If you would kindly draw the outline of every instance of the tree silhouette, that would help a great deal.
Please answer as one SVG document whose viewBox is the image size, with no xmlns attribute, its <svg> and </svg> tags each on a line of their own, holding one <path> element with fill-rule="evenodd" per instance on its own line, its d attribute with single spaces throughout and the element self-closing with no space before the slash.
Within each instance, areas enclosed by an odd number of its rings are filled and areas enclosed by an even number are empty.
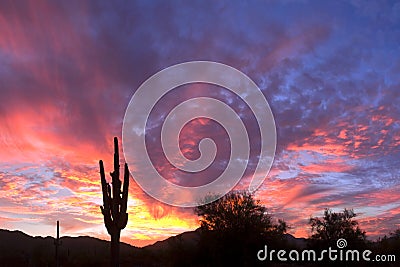
<svg viewBox="0 0 400 267">
<path fill-rule="evenodd" d="M 266 242 L 271 245 L 277 244 L 282 238 L 287 229 L 286 223 L 281 219 L 277 225 L 273 221 L 271 215 L 267 213 L 267 209 L 261 205 L 259 201 L 254 199 L 253 195 L 249 193 L 241 191 L 234 191 L 213 202 L 200 206 L 195 209 L 195 213 L 200 216 L 201 230 L 202 233 L 199 246 L 200 256 L 200 260 L 204 263 L 208 263 L 212 262 L 213 266 L 253 266 L 258 263 L 256 255 L 257 251 L 263 247 Z"/>
<path fill-rule="evenodd" d="M 397 229 L 393 232 L 389 232 L 389 238 L 386 234 L 381 240 L 380 238 L 377 242 L 377 249 L 376 253 L 389 255 L 388 254 L 396 255 L 400 250 L 400 229 Z"/>
<path fill-rule="evenodd" d="M 119 157 L 118 140 L 115 136 L 114 141 L 114 171 L 110 173 L 112 180 L 112 188 L 105 178 L 104 166 L 101 159 L 99 163 L 103 198 L 103 206 L 100 207 L 103 215 L 106 228 L 111 237 L 111 267 L 119 267 L 119 243 L 121 230 L 125 228 L 128 220 L 127 205 L 129 182 L 129 171 L 128 166 L 125 162 L 123 191 L 121 193 L 121 182 L 119 178 L 120 174 L 119 167 Z"/>
<path fill-rule="evenodd" d="M 255 200 L 252 194 L 242 191 L 234 191 L 227 194 L 218 200 L 205 205 L 198 206 L 195 211 L 200 218 L 201 227 L 205 230 L 214 230 L 220 232 L 227 232 L 231 231 L 240 232 L 254 231 L 258 233 L 285 233 L 287 227 L 284 221 L 280 220 L 278 224 L 273 224 L 271 215 L 268 214 L 266 207 L 262 206 L 259 200 Z"/>
<path fill-rule="evenodd" d="M 357 216 L 352 209 L 344 209 L 343 212 L 333 212 L 329 209 L 325 209 L 323 218 L 313 217 L 315 218 L 310 218 L 309 222 L 311 226 L 312 235 L 310 239 L 314 245 L 333 245 L 341 238 L 346 239 L 347 243 L 353 247 L 359 246 L 365 243 L 366 236 L 364 231 L 359 228 L 358 223 L 354 218 Z"/>
</svg>

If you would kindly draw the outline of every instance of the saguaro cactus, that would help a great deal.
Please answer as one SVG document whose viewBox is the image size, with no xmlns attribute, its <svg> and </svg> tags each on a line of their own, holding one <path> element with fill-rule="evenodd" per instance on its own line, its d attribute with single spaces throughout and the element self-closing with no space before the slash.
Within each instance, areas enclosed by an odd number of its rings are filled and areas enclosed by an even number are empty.
<svg viewBox="0 0 400 267">
<path fill-rule="evenodd" d="M 59 221 L 57 221 L 57 235 L 55 240 L 54 241 L 55 249 L 55 253 L 56 267 L 57 267 L 61 266 L 59 264 L 59 246 L 61 245 L 61 241 L 59 237 Z"/>
<path fill-rule="evenodd" d="M 103 197 L 103 206 L 100 206 L 106 228 L 111 237 L 111 267 L 119 267 L 119 243 L 121 230 L 124 229 L 127 224 L 128 218 L 127 209 L 127 205 L 129 182 L 129 171 L 128 166 L 125 162 L 124 174 L 123 189 L 121 192 L 121 182 L 119 178 L 120 174 L 119 169 L 119 157 L 118 140 L 115 136 L 114 141 L 114 171 L 110 173 L 112 180 L 111 185 L 106 181 L 105 176 L 103 161 L 99 160 L 101 181 Z"/>
</svg>

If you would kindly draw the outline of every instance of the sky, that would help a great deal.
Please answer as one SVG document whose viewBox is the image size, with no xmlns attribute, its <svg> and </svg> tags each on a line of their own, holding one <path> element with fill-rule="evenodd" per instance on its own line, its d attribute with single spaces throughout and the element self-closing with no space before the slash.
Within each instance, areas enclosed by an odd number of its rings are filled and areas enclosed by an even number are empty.
<svg viewBox="0 0 400 267">
<path fill-rule="evenodd" d="M 310 236 L 309 217 L 322 215 L 326 207 L 338 212 L 344 208 L 353 208 L 361 227 L 372 240 L 388 234 L 400 226 L 400 1 L 295 1 L 274 1 L 0 1 L 0 228 L 20 230 L 32 235 L 54 236 L 56 221 L 60 221 L 61 235 L 88 235 L 109 240 L 99 207 L 102 203 L 98 162 L 103 159 L 107 173 L 112 170 L 113 136 L 121 138 L 123 118 L 128 104 L 136 89 L 153 74 L 174 64 L 197 60 L 215 61 L 232 66 L 249 76 L 261 89 L 273 112 L 277 130 L 277 146 L 274 163 L 269 174 L 255 195 L 276 219 L 283 218 L 291 226 L 290 233 L 297 237 Z M 182 129 L 180 143 L 184 155 L 195 160 L 199 153 L 198 144 L 202 138 L 214 138 L 218 151 L 214 167 L 191 178 L 177 173 L 163 156 L 158 137 L 165 115 L 181 101 L 200 96 L 214 97 L 228 103 L 244 119 L 253 149 L 243 181 L 250 178 L 257 155 L 258 132 L 254 119 L 238 97 L 221 88 L 205 84 L 190 84 L 174 90 L 160 101 L 149 118 L 147 137 L 151 159 L 163 175 L 176 178 L 174 183 L 194 186 L 210 182 L 223 170 L 229 151 L 229 142 L 223 129 L 213 121 L 200 119 L 191 122 Z M 143 246 L 179 233 L 196 229 L 200 224 L 192 209 L 168 206 L 151 198 L 131 179 L 128 204 L 129 221 L 121 236 L 122 241 L 138 246 Z"/>
</svg>

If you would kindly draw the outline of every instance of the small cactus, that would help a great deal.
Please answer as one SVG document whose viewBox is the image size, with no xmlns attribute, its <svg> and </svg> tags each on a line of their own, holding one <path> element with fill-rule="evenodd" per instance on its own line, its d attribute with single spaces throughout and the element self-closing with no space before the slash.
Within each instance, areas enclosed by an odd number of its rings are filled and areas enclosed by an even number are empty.
<svg viewBox="0 0 400 267">
<path fill-rule="evenodd" d="M 119 242 L 121 230 L 125 228 L 128 220 L 127 205 L 129 182 L 129 171 L 128 166 L 125 162 L 124 174 L 123 189 L 121 192 L 120 170 L 119 172 L 119 157 L 118 140 L 116 136 L 114 139 L 114 171 L 110 173 L 112 180 L 111 185 L 106 181 L 105 176 L 103 161 L 99 160 L 101 181 L 103 197 L 103 206 L 100 206 L 106 228 L 111 237 L 111 267 L 119 267 Z"/>
<path fill-rule="evenodd" d="M 59 264 L 59 246 L 61 246 L 61 241 L 59 237 L 59 221 L 57 221 L 57 235 L 55 240 L 54 241 L 55 249 L 55 253 L 56 267 L 57 267 L 61 266 Z"/>
</svg>

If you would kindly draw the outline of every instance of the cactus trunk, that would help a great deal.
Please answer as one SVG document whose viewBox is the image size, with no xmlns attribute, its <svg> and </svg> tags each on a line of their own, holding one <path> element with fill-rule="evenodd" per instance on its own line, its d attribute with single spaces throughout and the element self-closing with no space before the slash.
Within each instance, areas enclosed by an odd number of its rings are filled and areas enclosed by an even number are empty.
<svg viewBox="0 0 400 267">
<path fill-rule="evenodd" d="M 56 239 L 54 241 L 55 249 L 55 253 L 56 267 L 59 267 L 60 266 L 59 261 L 59 247 L 61 244 L 61 242 L 59 236 L 59 221 L 57 221 L 57 232 Z"/>
<path fill-rule="evenodd" d="M 111 267 L 119 267 L 119 242 L 121 230 L 125 228 L 128 220 L 127 207 L 127 203 L 129 183 L 129 170 L 127 165 L 125 162 L 123 188 L 121 192 L 121 182 L 119 178 L 120 174 L 119 167 L 119 157 L 118 140 L 115 136 L 114 141 L 114 171 L 110 173 L 112 180 L 111 186 L 105 179 L 104 165 L 101 159 L 99 163 L 100 167 L 100 173 L 103 196 L 103 206 L 100 207 L 103 215 L 106 228 L 111 237 Z"/>
<path fill-rule="evenodd" d="M 111 266 L 119 266 L 119 261 L 120 241 L 120 231 L 117 231 L 115 234 L 111 235 Z"/>
</svg>

